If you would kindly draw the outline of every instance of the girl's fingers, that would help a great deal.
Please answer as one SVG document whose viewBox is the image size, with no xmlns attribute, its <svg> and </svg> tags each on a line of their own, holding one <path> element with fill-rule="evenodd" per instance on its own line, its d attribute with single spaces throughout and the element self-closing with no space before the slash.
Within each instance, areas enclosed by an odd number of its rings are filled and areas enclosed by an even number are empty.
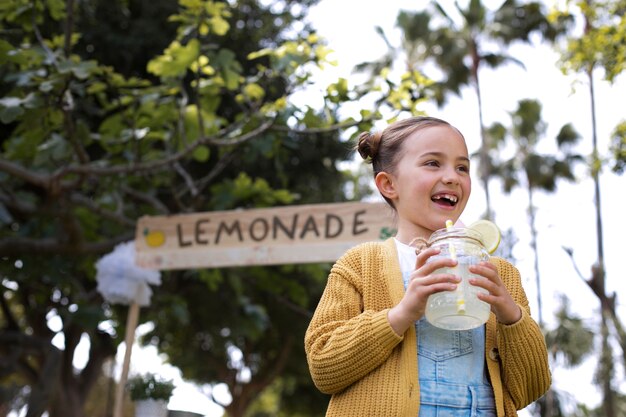
<svg viewBox="0 0 626 417">
<path fill-rule="evenodd" d="M 478 277 L 470 279 L 470 283 L 488 290 L 487 294 L 477 293 L 479 299 L 490 304 L 493 311 L 498 321 L 505 324 L 511 324 L 517 322 L 521 316 L 521 312 L 520 308 L 515 302 L 504 285 L 494 265 L 488 262 L 483 262 L 470 267 L 470 271 L 478 275 Z"/>
<path fill-rule="evenodd" d="M 452 283 L 456 284 L 460 282 L 461 278 L 453 274 L 429 274 L 431 275 L 414 279 L 418 285 L 431 285 L 441 283 Z"/>
<path fill-rule="evenodd" d="M 470 266 L 470 271 L 474 273 L 479 275 L 484 276 L 489 279 L 498 279 L 497 268 L 492 263 L 483 261 L 475 265 Z"/>
<path fill-rule="evenodd" d="M 425 249 L 420 251 L 417 255 L 416 265 L 416 269 L 418 269 L 425 265 L 429 258 L 440 253 L 440 249 L 436 248 L 427 248 Z"/>
<path fill-rule="evenodd" d="M 456 262 L 448 259 L 441 259 L 429 263 L 425 265 L 420 268 L 413 271 L 411 275 L 411 279 L 420 278 L 434 275 L 443 274 L 439 270 L 443 268 L 448 268 L 456 266 Z M 455 275 L 453 274 L 446 274 L 449 275 Z"/>
<path fill-rule="evenodd" d="M 457 263 L 457 261 L 447 258 L 439 258 L 428 261 L 431 257 L 438 254 L 441 250 L 434 248 L 429 248 L 420 252 L 417 257 L 416 266 L 414 273 L 414 277 L 430 275 L 439 269 L 447 267 L 454 267 Z"/>
<path fill-rule="evenodd" d="M 413 277 L 409 285 L 409 291 L 412 289 L 428 295 L 438 292 L 455 290 L 461 278 L 453 274 L 431 274 L 424 277 Z"/>
<path fill-rule="evenodd" d="M 482 278 L 474 278 L 471 280 L 475 280 L 479 286 L 484 287 L 499 287 L 503 285 L 496 268 L 491 263 L 487 262 L 483 262 L 469 267 L 470 272 L 477 275 Z M 481 283 L 482 279 L 483 277 L 485 282 Z"/>
</svg>

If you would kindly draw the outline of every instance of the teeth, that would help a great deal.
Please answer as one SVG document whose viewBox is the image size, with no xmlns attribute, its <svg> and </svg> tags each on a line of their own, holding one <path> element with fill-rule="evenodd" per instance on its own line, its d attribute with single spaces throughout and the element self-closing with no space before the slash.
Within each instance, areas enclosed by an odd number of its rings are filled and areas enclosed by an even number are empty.
<svg viewBox="0 0 626 417">
<path fill-rule="evenodd" d="M 448 194 L 442 194 L 434 196 L 434 199 L 440 199 L 444 198 L 449 200 L 454 203 L 456 203 L 458 200 L 457 196 L 452 195 Z"/>
</svg>

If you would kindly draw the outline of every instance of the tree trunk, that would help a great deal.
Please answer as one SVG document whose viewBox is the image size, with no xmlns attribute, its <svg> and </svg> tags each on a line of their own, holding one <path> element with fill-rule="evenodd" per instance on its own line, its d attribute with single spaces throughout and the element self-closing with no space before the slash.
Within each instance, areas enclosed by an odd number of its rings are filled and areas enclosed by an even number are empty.
<svg viewBox="0 0 626 417">
<path fill-rule="evenodd" d="M 265 388 L 272 384 L 278 376 L 282 373 L 287 361 L 293 350 L 294 343 L 293 336 L 288 336 L 285 341 L 276 359 L 271 367 L 272 371 L 267 374 L 265 378 L 255 383 L 239 383 L 235 386 L 229 387 L 233 400 L 229 405 L 224 406 L 226 413 L 229 417 L 243 417 L 248 409 Z"/>
<path fill-rule="evenodd" d="M 539 255 L 537 241 L 536 218 L 532 186 L 530 184 L 530 179 L 527 174 L 528 189 L 527 189 L 529 201 L 528 209 L 528 213 L 531 232 L 531 245 L 534 255 L 534 268 L 536 281 L 536 285 L 538 308 L 538 325 L 543 328 L 543 321 L 542 306 L 541 291 L 540 278 L 539 263 L 538 259 Z"/>
<path fill-rule="evenodd" d="M 54 346 L 50 346 L 49 350 L 40 355 L 44 361 L 40 371 L 37 376 L 37 381 L 31 385 L 31 393 L 28 401 L 26 417 L 40 417 L 46 410 L 50 402 L 62 388 L 59 383 L 60 379 L 61 359 L 61 354 Z M 73 417 L 69 415 L 66 417 Z"/>
<path fill-rule="evenodd" d="M 605 302 L 608 298 L 605 289 L 605 273 L 603 243 L 603 233 L 601 209 L 601 198 L 599 177 L 601 169 L 601 162 L 599 157 L 597 139 L 597 128 L 593 72 L 594 67 L 593 63 L 588 66 L 587 75 L 589 82 L 589 87 L 591 110 L 592 134 L 593 151 L 592 156 L 592 165 L 591 170 L 594 186 L 594 196 L 596 220 L 597 246 L 597 254 L 598 258 L 593 270 L 592 281 L 597 287 L 597 294 L 601 303 L 602 315 L 602 342 L 603 350 L 602 355 L 609 354 L 604 349 L 610 349 L 609 334 L 606 323 L 610 316 L 610 310 L 606 309 Z M 603 406 L 605 413 L 605 417 L 615 417 L 614 396 L 611 386 L 612 374 L 606 372 L 602 363 L 600 381 L 603 391 Z M 585 33 L 588 33 L 591 28 L 591 24 L 588 18 L 585 16 Z M 591 6 L 592 0 L 587 0 L 587 4 Z"/>
<path fill-rule="evenodd" d="M 478 116 L 479 120 L 481 144 L 479 152 L 479 158 L 480 162 L 479 171 L 479 176 L 484 190 L 486 206 L 484 217 L 490 220 L 495 220 L 491 207 L 491 203 L 489 187 L 489 181 L 491 173 L 489 154 L 489 145 L 483 118 L 482 98 L 478 73 L 480 62 L 480 58 L 477 50 L 476 43 L 472 40 L 471 44 L 472 68 L 471 74 L 474 81 L 478 105 Z"/>
<path fill-rule="evenodd" d="M 613 359 L 612 350 L 609 342 L 608 313 L 603 307 L 602 312 L 602 326 L 601 330 L 602 338 L 602 342 L 599 377 L 603 392 L 603 402 L 601 408 L 605 417 L 616 417 L 615 410 L 615 396 L 612 388 L 613 370 Z"/>
</svg>

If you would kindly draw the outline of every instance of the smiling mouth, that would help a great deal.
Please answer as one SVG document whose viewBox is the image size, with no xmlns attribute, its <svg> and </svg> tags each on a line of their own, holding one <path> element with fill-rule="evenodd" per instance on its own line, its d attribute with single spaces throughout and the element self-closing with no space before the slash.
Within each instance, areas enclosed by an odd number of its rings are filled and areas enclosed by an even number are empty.
<svg viewBox="0 0 626 417">
<path fill-rule="evenodd" d="M 450 194 L 439 194 L 432 197 L 431 200 L 434 202 L 442 204 L 453 207 L 457 204 L 458 200 L 458 197 L 454 195 Z"/>
</svg>

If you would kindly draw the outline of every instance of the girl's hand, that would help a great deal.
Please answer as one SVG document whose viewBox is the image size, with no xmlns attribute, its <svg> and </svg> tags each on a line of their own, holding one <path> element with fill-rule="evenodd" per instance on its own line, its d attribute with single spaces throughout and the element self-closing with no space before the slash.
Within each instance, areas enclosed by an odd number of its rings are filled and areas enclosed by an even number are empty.
<svg viewBox="0 0 626 417">
<path fill-rule="evenodd" d="M 522 313 L 520 308 L 515 302 L 509 293 L 498 274 L 496 266 L 486 260 L 477 264 L 469 267 L 470 272 L 482 276 L 479 278 L 472 278 L 469 280 L 470 284 L 486 289 L 489 294 L 477 293 L 479 299 L 491 305 L 491 309 L 500 323 L 508 325 L 513 324 L 521 319 Z"/>
<path fill-rule="evenodd" d="M 415 321 L 420 319 L 424 314 L 428 297 L 432 294 L 443 291 L 455 291 L 460 278 L 452 274 L 433 274 L 435 270 L 446 267 L 452 267 L 456 265 L 457 261 L 445 258 L 440 258 L 428 263 L 425 262 L 432 256 L 437 254 L 441 251 L 436 248 L 428 248 L 420 252 L 417 257 L 416 268 L 412 273 L 405 294 L 400 302 L 389 311 L 388 318 L 391 326 L 398 335 L 402 335 Z"/>
</svg>

